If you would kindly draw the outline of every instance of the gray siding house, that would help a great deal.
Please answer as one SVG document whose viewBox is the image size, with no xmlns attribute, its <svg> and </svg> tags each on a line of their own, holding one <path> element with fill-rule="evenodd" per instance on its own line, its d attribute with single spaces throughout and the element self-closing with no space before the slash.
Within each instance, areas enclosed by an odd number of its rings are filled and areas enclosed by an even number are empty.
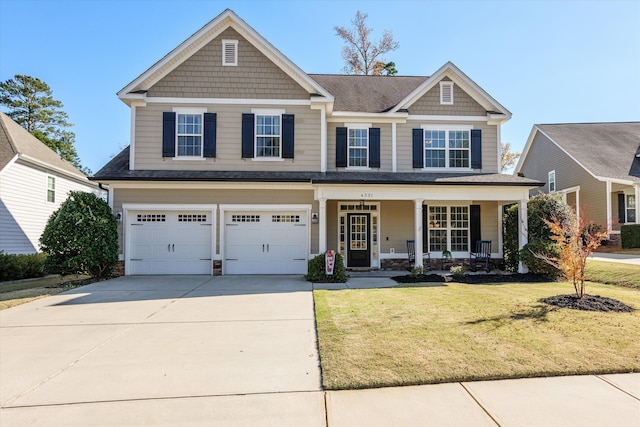
<svg viewBox="0 0 640 427">
<path fill-rule="evenodd" d="M 492 240 L 494 257 L 502 257 L 501 205 L 516 202 L 526 207 L 529 191 L 541 185 L 538 181 L 499 173 L 500 128 L 512 114 L 449 61 L 428 77 L 388 77 L 307 74 L 234 13 L 227 9 L 117 93 L 120 99 L 131 108 L 131 144 L 91 178 L 110 187 L 110 205 L 121 220 L 119 227 L 121 255 L 126 274 L 152 274 L 211 273 L 219 267 L 223 274 L 305 274 L 309 258 L 331 248 L 343 254 L 348 268 L 387 268 L 407 259 L 407 240 L 415 240 L 417 265 L 425 252 L 438 259 L 446 249 L 455 257 L 466 258 L 478 239 Z"/>
<path fill-rule="evenodd" d="M 619 233 L 619 223 L 640 223 L 637 208 L 637 202 L 640 197 L 640 122 L 615 123 L 538 124 L 534 125 L 514 173 L 528 178 L 532 178 L 546 183 L 539 191 L 557 193 L 580 214 L 600 225 L 612 229 L 614 235 Z"/>
</svg>

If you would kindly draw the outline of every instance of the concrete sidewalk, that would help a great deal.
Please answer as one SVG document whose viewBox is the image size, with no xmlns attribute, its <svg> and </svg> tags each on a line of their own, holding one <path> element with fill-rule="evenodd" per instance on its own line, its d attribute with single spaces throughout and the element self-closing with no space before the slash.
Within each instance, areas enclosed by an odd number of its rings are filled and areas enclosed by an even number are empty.
<svg viewBox="0 0 640 427">
<path fill-rule="evenodd" d="M 311 285 L 298 276 L 213 277 L 207 276 L 137 276 L 97 283 L 0 312 L 0 426 L 192 426 L 213 425 L 236 426 L 467 426 L 471 425 L 530 426 L 640 426 L 640 374 L 565 377 L 460 383 L 347 391 L 322 391 Z M 382 277 L 372 285 L 383 287 L 391 285 L 390 278 Z M 364 280 L 355 280 L 349 287 L 365 287 Z"/>
<path fill-rule="evenodd" d="M 636 265 L 640 266 L 640 255 L 611 254 L 613 253 L 601 253 L 595 252 L 590 255 L 589 258 L 598 261 L 612 262 Z"/>
</svg>

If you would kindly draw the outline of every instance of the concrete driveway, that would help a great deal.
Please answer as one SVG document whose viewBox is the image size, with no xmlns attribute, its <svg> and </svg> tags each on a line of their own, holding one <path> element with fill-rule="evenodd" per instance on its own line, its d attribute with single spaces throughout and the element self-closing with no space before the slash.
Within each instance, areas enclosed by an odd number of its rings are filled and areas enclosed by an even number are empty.
<svg viewBox="0 0 640 427">
<path fill-rule="evenodd" d="M 316 339 L 311 286 L 300 276 L 245 277 L 233 276 L 130 276 L 94 284 L 0 312 L 0 426 L 44 425 L 209 425 L 213 424 L 254 425 L 258 413 L 261 425 L 324 425 L 325 414 Z"/>
</svg>

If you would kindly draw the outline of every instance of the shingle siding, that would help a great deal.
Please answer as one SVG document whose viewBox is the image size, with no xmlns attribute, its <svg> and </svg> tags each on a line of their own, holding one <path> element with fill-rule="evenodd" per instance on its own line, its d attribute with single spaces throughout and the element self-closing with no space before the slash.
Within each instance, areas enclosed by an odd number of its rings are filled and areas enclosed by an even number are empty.
<svg viewBox="0 0 640 427">
<path fill-rule="evenodd" d="M 256 48 L 233 29 L 229 27 L 217 37 L 196 52 L 188 59 L 151 87 L 146 96 L 155 97 L 201 98 L 284 99 L 309 99 L 310 94 Z M 238 66 L 222 66 L 222 39 L 231 39 L 238 40 Z"/>
</svg>

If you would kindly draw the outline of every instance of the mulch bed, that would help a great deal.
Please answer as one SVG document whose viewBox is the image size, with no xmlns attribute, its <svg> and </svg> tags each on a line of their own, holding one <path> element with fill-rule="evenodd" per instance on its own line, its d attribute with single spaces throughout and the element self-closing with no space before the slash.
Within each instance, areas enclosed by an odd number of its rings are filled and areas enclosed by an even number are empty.
<svg viewBox="0 0 640 427">
<path fill-rule="evenodd" d="M 75 288 L 102 281 L 114 278 L 119 276 L 113 276 L 105 278 L 91 277 L 85 279 L 75 280 L 70 281 L 58 284 L 47 286 L 44 288 L 51 289 L 55 289 L 62 288 L 66 290 Z"/>
<path fill-rule="evenodd" d="M 634 309 L 617 300 L 596 295 L 584 295 L 583 298 L 579 298 L 574 294 L 570 294 L 566 295 L 559 295 L 541 299 L 540 302 L 546 303 L 557 307 L 591 311 L 608 312 L 612 311 L 617 312 L 632 312 Z"/>
<path fill-rule="evenodd" d="M 537 283 L 553 281 L 547 277 L 531 273 L 524 274 L 488 274 L 466 275 L 454 277 L 455 276 L 445 276 L 437 274 L 419 275 L 413 276 L 409 275 L 397 276 L 391 278 L 399 283 L 406 283 L 443 282 L 451 281 L 460 283 L 475 284 L 515 283 Z"/>
</svg>

